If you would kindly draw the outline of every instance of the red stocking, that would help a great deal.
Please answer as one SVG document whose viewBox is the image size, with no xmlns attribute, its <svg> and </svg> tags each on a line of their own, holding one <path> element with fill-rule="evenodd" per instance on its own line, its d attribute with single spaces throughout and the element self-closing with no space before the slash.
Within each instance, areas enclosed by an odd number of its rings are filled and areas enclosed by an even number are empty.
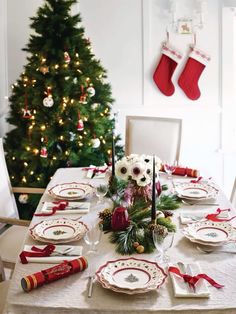
<svg viewBox="0 0 236 314">
<path fill-rule="evenodd" d="M 186 95 L 186 96 L 192 100 L 196 100 L 200 97 L 201 93 L 198 86 L 198 81 L 206 65 L 210 60 L 210 57 L 195 47 L 193 47 L 185 66 L 182 73 L 181 74 L 178 81 L 178 85 L 179 85 Z"/>
<path fill-rule="evenodd" d="M 175 69 L 179 61 L 181 60 L 182 56 L 179 52 L 172 48 L 166 43 L 164 43 L 161 51 L 162 55 L 158 65 L 153 76 L 153 78 L 157 86 L 162 93 L 167 96 L 171 96 L 174 93 L 175 89 L 171 79 Z"/>
</svg>

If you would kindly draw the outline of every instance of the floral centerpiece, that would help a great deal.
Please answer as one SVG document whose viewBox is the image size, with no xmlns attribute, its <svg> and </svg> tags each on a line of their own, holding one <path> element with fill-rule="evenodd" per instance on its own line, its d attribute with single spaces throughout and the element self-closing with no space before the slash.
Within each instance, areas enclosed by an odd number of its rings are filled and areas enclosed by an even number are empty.
<svg viewBox="0 0 236 314">
<path fill-rule="evenodd" d="M 111 232 L 110 241 L 116 245 L 116 251 L 121 254 L 146 253 L 151 253 L 155 248 L 152 236 L 152 230 L 155 228 L 160 233 L 160 238 L 164 238 L 168 231 L 175 231 L 175 226 L 171 220 L 172 212 L 171 210 L 179 207 L 179 202 L 176 195 L 168 194 L 160 194 L 156 193 L 156 185 L 159 181 L 156 177 L 161 166 L 161 162 L 160 158 L 147 155 L 139 155 L 134 154 L 124 157 L 113 165 L 113 173 L 110 178 L 109 189 L 109 197 L 113 200 L 114 208 L 107 208 L 100 212 L 99 216 L 103 225 L 103 229 L 107 232 Z"/>
<path fill-rule="evenodd" d="M 117 179 L 123 180 L 127 182 L 127 186 L 124 192 L 124 198 L 129 204 L 133 204 L 138 199 L 143 198 L 146 202 L 151 201 L 151 185 L 153 173 L 153 164 L 152 166 L 153 157 L 148 155 L 143 155 L 131 154 L 131 155 L 124 157 L 116 163 L 115 172 Z M 157 171 L 157 176 L 161 166 L 161 159 L 155 155 L 155 168 Z"/>
</svg>

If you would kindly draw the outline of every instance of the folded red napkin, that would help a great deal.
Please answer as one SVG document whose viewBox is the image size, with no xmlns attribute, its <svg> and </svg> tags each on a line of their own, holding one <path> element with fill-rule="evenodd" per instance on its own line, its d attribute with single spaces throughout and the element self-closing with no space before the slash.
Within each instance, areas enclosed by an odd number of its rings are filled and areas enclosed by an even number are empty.
<svg viewBox="0 0 236 314">
<path fill-rule="evenodd" d="M 176 167 L 176 168 L 172 174 L 175 175 L 183 176 L 192 177 L 196 178 L 199 177 L 200 173 L 198 170 L 185 167 Z M 160 171 L 165 172 L 164 165 L 161 165 L 161 167 Z"/>
<path fill-rule="evenodd" d="M 194 288 L 199 279 L 204 279 L 208 281 L 211 285 L 218 289 L 224 287 L 224 285 L 219 284 L 210 277 L 208 275 L 204 274 L 199 274 L 195 276 L 191 276 L 187 274 L 182 274 L 178 268 L 173 266 L 170 266 L 168 269 L 168 271 L 173 273 L 182 278 L 184 278 L 182 279 Z"/>
<path fill-rule="evenodd" d="M 45 284 L 47 284 L 51 282 L 68 276 L 75 273 L 82 271 L 86 269 L 88 265 L 87 259 L 84 257 L 78 257 L 80 258 L 69 261 L 65 261 L 55 266 L 41 271 L 27 276 L 22 278 L 21 281 L 21 285 L 24 291 L 28 292 Z"/>
<path fill-rule="evenodd" d="M 64 200 L 60 201 L 56 201 L 52 203 L 56 205 L 53 208 L 52 206 L 52 211 L 48 213 L 35 213 L 34 216 L 50 216 L 55 214 L 57 212 L 55 211 L 61 210 L 65 210 L 65 209 L 68 205 L 68 201 Z"/>
</svg>

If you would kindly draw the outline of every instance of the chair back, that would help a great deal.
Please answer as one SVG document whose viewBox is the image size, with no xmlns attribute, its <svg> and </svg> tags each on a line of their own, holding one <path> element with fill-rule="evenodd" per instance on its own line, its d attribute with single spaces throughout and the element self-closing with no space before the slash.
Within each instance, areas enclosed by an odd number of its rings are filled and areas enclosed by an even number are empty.
<svg viewBox="0 0 236 314">
<path fill-rule="evenodd" d="M 13 193 L 9 176 L 6 163 L 4 150 L 3 145 L 3 141 L 1 137 L 0 140 L 0 216 L 5 217 L 19 218 L 18 212 L 14 195 Z M 2 227 L 0 223 L 0 228 Z"/>
<path fill-rule="evenodd" d="M 236 176 L 234 182 L 234 183 L 231 194 L 230 199 L 231 202 L 235 210 L 236 210 Z"/>
<path fill-rule="evenodd" d="M 166 118 L 154 117 L 132 116 L 126 116 L 126 129 L 125 150 L 126 156 L 133 153 L 138 154 L 145 154 L 152 155 L 154 154 L 161 158 L 161 160 L 168 160 L 170 161 L 179 160 L 181 140 L 182 128 L 182 119 Z"/>
</svg>

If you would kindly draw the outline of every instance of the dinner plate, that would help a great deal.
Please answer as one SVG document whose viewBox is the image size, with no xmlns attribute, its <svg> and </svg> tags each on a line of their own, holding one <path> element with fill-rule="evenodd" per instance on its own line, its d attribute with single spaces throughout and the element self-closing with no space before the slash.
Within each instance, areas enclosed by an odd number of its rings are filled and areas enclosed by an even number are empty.
<svg viewBox="0 0 236 314">
<path fill-rule="evenodd" d="M 167 276 L 164 271 L 157 263 L 141 259 L 131 258 L 124 259 L 120 259 L 112 261 L 108 261 L 105 265 L 101 266 L 99 270 L 96 273 L 98 279 L 104 288 L 107 288 L 119 292 L 131 294 L 136 293 L 143 293 L 151 290 L 156 289 L 161 286 L 164 282 Z"/>
<path fill-rule="evenodd" d="M 31 236 L 35 239 L 42 242 L 59 243 L 64 243 L 81 239 L 84 235 L 88 229 L 86 225 L 81 221 L 64 218 L 57 218 L 59 219 L 47 220 L 42 221 L 31 228 L 30 231 Z"/>
<path fill-rule="evenodd" d="M 65 183 L 56 185 L 53 187 L 48 191 L 50 195 L 54 197 L 59 199 L 70 200 L 76 200 L 85 198 L 91 196 L 93 191 L 93 187 L 89 184 L 83 183 L 72 182 L 70 183 Z"/>
<path fill-rule="evenodd" d="M 230 241 L 235 241 L 236 239 L 236 230 L 227 222 L 215 222 L 207 220 L 203 220 L 195 223 L 190 224 L 186 227 L 183 230 L 184 235 L 188 238 L 193 242 L 204 243 L 210 245 L 221 245 L 226 243 Z"/>
<path fill-rule="evenodd" d="M 178 193 L 179 197 L 192 200 L 203 200 L 212 198 L 216 198 L 218 193 L 218 190 L 214 187 L 205 183 L 190 183 L 192 182 L 186 183 L 187 182 L 183 183 L 176 183 L 175 186 L 176 192 Z"/>
</svg>

